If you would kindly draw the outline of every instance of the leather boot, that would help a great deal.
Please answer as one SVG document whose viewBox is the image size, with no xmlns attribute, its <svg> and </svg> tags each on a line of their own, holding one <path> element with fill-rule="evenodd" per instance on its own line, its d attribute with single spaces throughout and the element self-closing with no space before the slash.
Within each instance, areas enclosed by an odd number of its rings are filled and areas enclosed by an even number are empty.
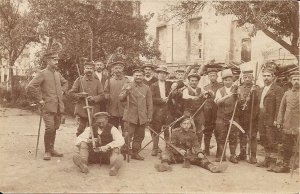
<svg viewBox="0 0 300 194">
<path fill-rule="evenodd" d="M 252 164 L 256 164 L 257 163 L 256 154 L 253 154 L 252 152 L 250 159 L 249 158 L 248 163 Z"/>
<path fill-rule="evenodd" d="M 50 134 L 50 132 L 49 134 L 46 130 L 44 136 L 44 141 L 45 151 L 43 159 L 46 160 L 51 160 L 51 152 L 50 154 L 51 150 L 50 139 L 51 139 Z"/>
<path fill-rule="evenodd" d="M 184 162 L 182 167 L 185 168 L 190 168 L 190 160 L 188 159 L 184 159 Z"/>
<path fill-rule="evenodd" d="M 290 171 L 290 167 L 289 169 L 288 163 L 285 163 L 277 165 L 272 169 L 273 172 L 278 173 L 289 173 Z"/>
<path fill-rule="evenodd" d="M 269 165 L 270 161 L 270 157 L 268 157 L 266 156 L 264 160 L 260 162 L 258 162 L 256 166 L 258 167 L 262 167 L 267 168 Z"/>
<path fill-rule="evenodd" d="M 209 156 L 210 154 L 210 145 L 211 137 L 207 135 L 205 135 L 204 138 L 204 143 L 205 147 L 204 152 L 206 156 Z"/>
<path fill-rule="evenodd" d="M 217 156 L 215 161 L 218 162 L 220 162 L 221 161 L 221 157 L 223 152 L 223 146 L 219 145 L 219 155 L 217 152 L 218 156 Z M 226 151 L 225 149 L 222 161 L 227 161 L 226 160 Z"/>
<path fill-rule="evenodd" d="M 144 157 L 143 157 L 138 154 L 136 150 L 133 150 L 133 152 L 131 158 L 137 160 L 144 160 Z"/>
<path fill-rule="evenodd" d="M 155 164 L 155 168 L 158 172 L 171 171 L 172 169 L 170 165 L 166 162 L 163 162 L 159 164 Z"/>
<path fill-rule="evenodd" d="M 272 172 L 276 165 L 276 158 L 270 158 L 269 163 L 269 165 L 267 171 L 268 171 Z"/>
<path fill-rule="evenodd" d="M 58 152 L 55 150 L 54 151 L 54 146 L 56 135 L 56 130 L 51 134 L 50 143 L 51 150 L 50 152 L 52 157 L 63 157 L 63 154 Z"/>
<path fill-rule="evenodd" d="M 238 160 L 241 161 L 248 159 L 247 158 L 246 150 L 247 149 L 243 148 L 242 147 L 241 152 L 237 157 Z"/>
<path fill-rule="evenodd" d="M 236 163 L 234 164 L 238 163 L 237 156 L 235 154 L 236 147 L 233 145 L 229 145 L 230 151 L 230 153 L 231 155 L 229 160 L 231 161 L 229 162 Z"/>
<path fill-rule="evenodd" d="M 157 156 L 158 152 L 158 147 L 159 137 L 154 135 L 153 133 L 152 137 L 153 141 L 153 146 L 151 154 L 153 156 Z"/>
</svg>

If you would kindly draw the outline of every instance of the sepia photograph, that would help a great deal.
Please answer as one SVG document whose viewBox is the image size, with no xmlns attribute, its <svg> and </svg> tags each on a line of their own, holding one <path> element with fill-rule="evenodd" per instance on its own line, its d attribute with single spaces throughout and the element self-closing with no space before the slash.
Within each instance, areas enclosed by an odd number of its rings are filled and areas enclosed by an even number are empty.
<svg viewBox="0 0 300 194">
<path fill-rule="evenodd" d="M 299 174 L 300 99 L 299 36 L 299 2 L 294 0 L 73 0 L 0 0 L 0 193 L 300 193 Z"/>
</svg>

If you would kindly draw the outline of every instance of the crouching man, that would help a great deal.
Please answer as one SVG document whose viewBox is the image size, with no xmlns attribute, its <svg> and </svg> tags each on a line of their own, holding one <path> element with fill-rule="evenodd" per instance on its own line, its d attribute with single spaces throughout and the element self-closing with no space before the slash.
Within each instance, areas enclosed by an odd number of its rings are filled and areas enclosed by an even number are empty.
<svg viewBox="0 0 300 194">
<path fill-rule="evenodd" d="M 190 164 L 199 166 L 208 170 L 214 173 L 222 172 L 226 170 L 228 166 L 226 164 L 216 165 L 212 164 L 204 155 L 200 147 L 197 137 L 191 129 L 191 120 L 189 117 L 185 117 L 185 118 L 181 120 L 180 127 L 173 130 L 170 143 L 167 143 L 167 148 L 162 154 L 161 160 L 161 164 L 156 165 L 155 167 L 158 171 L 162 172 L 163 171 L 167 171 L 171 170 L 170 164 L 179 163 L 183 163 L 183 167 L 188 168 L 190 167 Z"/>
<path fill-rule="evenodd" d="M 110 168 L 109 175 L 112 176 L 116 176 L 121 166 L 123 157 L 120 153 L 120 148 L 125 143 L 124 139 L 118 129 L 108 122 L 109 113 L 105 112 L 99 112 L 94 115 L 94 119 L 93 130 L 94 138 L 96 142 L 96 147 L 97 148 L 93 149 L 92 142 L 90 135 L 90 129 L 88 128 L 80 135 L 76 138 L 76 145 L 79 148 L 77 153 L 73 157 L 73 162 L 80 168 L 81 172 L 86 173 L 89 171 L 87 165 L 90 164 L 100 163 L 110 164 Z"/>
</svg>

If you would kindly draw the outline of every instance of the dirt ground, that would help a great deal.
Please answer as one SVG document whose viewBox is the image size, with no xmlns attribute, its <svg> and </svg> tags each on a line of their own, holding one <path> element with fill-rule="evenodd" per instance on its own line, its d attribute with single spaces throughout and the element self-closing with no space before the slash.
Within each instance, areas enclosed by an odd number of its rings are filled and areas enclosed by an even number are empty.
<svg viewBox="0 0 300 194">
<path fill-rule="evenodd" d="M 226 172 L 221 174 L 214 174 L 197 166 L 193 166 L 189 169 L 182 168 L 181 164 L 173 165 L 173 170 L 170 172 L 157 172 L 154 168 L 154 164 L 159 162 L 158 158 L 150 155 L 151 151 L 151 145 L 140 153 L 145 157 L 145 161 L 138 161 L 132 160 L 128 163 L 124 161 L 124 166 L 120 169 L 118 177 L 110 177 L 108 174 L 108 166 L 93 165 L 89 166 L 90 172 L 87 174 L 80 173 L 78 168 L 72 163 L 72 155 L 75 149 L 74 145 L 76 126 L 74 119 L 69 117 L 57 132 L 56 149 L 64 153 L 64 158 L 52 158 L 50 162 L 42 160 L 44 148 L 43 141 L 44 126 L 42 125 L 41 135 L 37 160 L 34 159 L 34 155 L 38 128 L 39 116 L 29 111 L 14 109 L 8 109 L 0 108 L 0 151 L 1 155 L 0 162 L 0 191 L 5 193 L 10 192 L 15 193 L 24 192 L 28 193 L 47 192 L 65 192 L 69 193 L 80 192 L 115 192 L 126 193 L 130 192 L 165 193 L 208 192 L 277 192 L 292 193 L 299 192 L 299 173 L 295 172 L 292 179 L 289 174 L 276 174 L 254 166 L 244 162 L 237 164 L 226 162 L 229 166 Z M 147 131 L 146 137 L 143 143 L 146 144 L 151 138 Z M 262 159 L 262 154 L 257 158 Z M 215 160 L 212 155 L 210 160 Z M 211 149 L 214 153 L 215 148 Z"/>
</svg>

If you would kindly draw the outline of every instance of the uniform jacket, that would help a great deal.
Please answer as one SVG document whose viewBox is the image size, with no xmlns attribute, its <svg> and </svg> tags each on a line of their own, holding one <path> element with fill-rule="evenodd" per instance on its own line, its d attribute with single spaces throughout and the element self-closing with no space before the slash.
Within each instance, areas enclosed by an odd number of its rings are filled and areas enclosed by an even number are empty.
<svg viewBox="0 0 300 194">
<path fill-rule="evenodd" d="M 50 112 L 57 113 L 59 109 L 60 113 L 64 112 L 64 106 L 62 98 L 63 96 L 63 92 L 67 90 L 68 86 L 68 84 L 67 80 L 63 78 L 61 74 L 50 67 L 48 65 L 48 67 L 41 71 L 31 80 L 26 89 L 29 96 L 30 96 L 35 99 L 34 100 L 38 102 L 42 100 L 46 101 L 45 102 L 45 106 L 43 107 L 43 111 L 46 112 Z"/>
<path fill-rule="evenodd" d="M 292 89 L 288 91 L 287 90 L 284 95 L 281 102 L 278 114 L 277 121 L 279 124 L 283 124 L 283 131 L 287 134 L 298 134 L 300 125 L 299 118 L 300 113 L 299 100 L 299 90 Z"/>
<path fill-rule="evenodd" d="M 153 83 L 150 87 L 152 95 L 153 105 L 153 120 L 160 120 L 162 116 L 163 117 L 164 117 L 168 115 L 168 107 L 167 103 L 163 101 L 160 95 L 160 92 L 158 80 L 157 82 Z M 171 84 L 171 83 L 166 81 L 165 84 L 165 95 L 167 98 L 170 92 Z"/>
<path fill-rule="evenodd" d="M 127 100 L 124 112 L 123 119 L 124 121 L 129 122 L 135 124 L 140 124 L 140 125 L 144 124 L 149 121 L 147 120 L 152 120 L 153 108 L 153 104 L 151 91 L 149 87 L 143 83 L 139 84 L 139 85 L 134 82 L 124 85 L 124 86 L 119 96 L 120 101 L 125 101 Z M 126 89 L 129 84 L 131 87 L 130 91 L 126 92 Z"/>
<path fill-rule="evenodd" d="M 130 82 L 129 81 L 126 77 L 122 76 L 121 78 L 114 77 L 110 78 L 110 82 L 108 85 L 108 80 L 106 81 L 104 91 L 105 93 L 110 95 L 110 99 L 106 101 L 107 108 L 107 112 L 112 116 L 118 117 L 122 117 L 124 112 L 124 107 L 125 109 L 126 102 L 122 102 L 119 100 L 119 96 L 122 89 L 124 85 L 125 85 Z"/>
<path fill-rule="evenodd" d="M 203 87 L 205 88 L 203 88 L 205 91 L 209 91 L 210 90 L 214 92 L 214 95 L 215 95 L 218 89 L 224 86 L 222 85 L 224 84 L 217 82 L 213 83 L 211 83 Z M 212 97 L 214 98 L 214 96 Z"/>
<path fill-rule="evenodd" d="M 76 79 L 70 91 L 69 90 L 69 94 L 71 97 L 76 99 L 76 103 L 74 113 L 76 115 L 87 118 L 88 117 L 87 112 L 88 111 L 82 107 L 86 106 L 85 99 L 78 96 L 78 93 L 84 92 L 83 91 L 88 93 L 88 96 L 92 96 L 95 98 L 95 102 L 89 102 L 89 106 L 93 106 L 93 110 L 92 115 L 95 113 L 100 111 L 100 106 L 99 102 L 104 98 L 103 94 L 103 89 L 101 84 L 98 78 L 91 76 L 91 78 L 89 78 L 85 75 L 86 76 L 80 76 L 82 77 Z M 81 78 L 82 86 L 83 84 L 83 89 L 82 89 L 80 81 Z"/>
<path fill-rule="evenodd" d="M 264 108 L 259 110 L 259 116 L 260 124 L 266 125 L 268 126 L 272 126 L 274 121 L 276 121 L 282 97 L 283 97 L 283 89 L 279 86 L 275 84 L 277 83 L 272 83 L 265 97 L 263 102 Z M 258 107 L 260 102 L 262 93 L 263 91 L 263 87 L 262 87 L 259 92 Z"/>
<path fill-rule="evenodd" d="M 179 150 L 182 149 L 187 150 L 193 151 L 192 150 L 197 154 L 201 152 L 202 152 L 198 139 L 194 132 L 192 130 L 186 131 L 185 131 L 179 127 L 179 128 L 174 129 L 172 134 L 171 137 L 171 142 L 169 142 Z M 176 154 L 178 154 L 177 152 L 173 150 L 174 149 L 169 146 L 166 148 Z"/>
</svg>

